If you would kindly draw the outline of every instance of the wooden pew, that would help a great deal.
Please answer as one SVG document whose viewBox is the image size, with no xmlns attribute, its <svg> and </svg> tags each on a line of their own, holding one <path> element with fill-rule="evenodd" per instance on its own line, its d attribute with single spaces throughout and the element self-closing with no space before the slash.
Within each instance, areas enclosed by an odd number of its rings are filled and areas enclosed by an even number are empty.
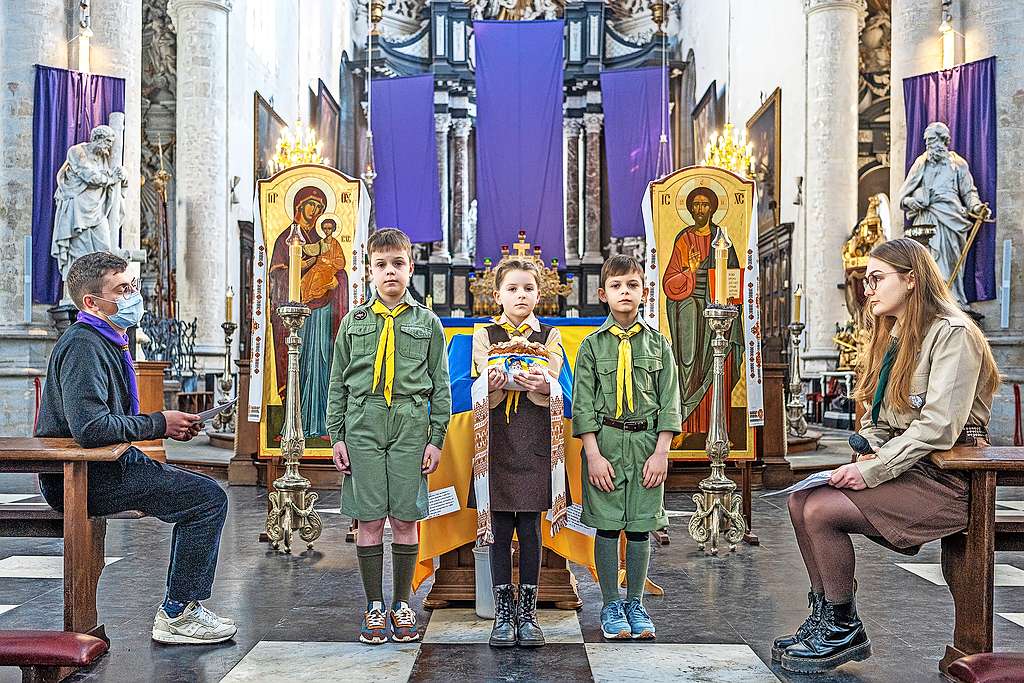
<svg viewBox="0 0 1024 683">
<path fill-rule="evenodd" d="M 932 453 L 931 460 L 939 469 L 964 473 L 969 479 L 969 509 L 967 530 L 942 539 L 942 571 L 954 601 L 955 615 L 953 643 L 948 646 L 939 666 L 941 673 L 947 673 L 951 663 L 964 656 L 993 650 L 994 551 L 1024 551 L 1024 515 L 995 516 L 996 485 L 1024 486 L 1024 447 L 958 447 L 951 450 Z"/>
<path fill-rule="evenodd" d="M 0 437 L 0 472 L 41 473 L 62 473 L 64 477 L 64 514 L 39 506 L 3 506 L 0 518 L 0 535 L 25 536 L 55 536 L 64 538 L 64 630 L 93 635 L 106 640 L 103 627 L 97 623 L 96 592 L 99 577 L 104 565 L 105 518 L 89 518 L 87 511 L 88 484 L 87 469 L 89 462 L 114 462 L 129 448 L 129 444 L 89 449 L 82 448 L 71 439 Z"/>
</svg>

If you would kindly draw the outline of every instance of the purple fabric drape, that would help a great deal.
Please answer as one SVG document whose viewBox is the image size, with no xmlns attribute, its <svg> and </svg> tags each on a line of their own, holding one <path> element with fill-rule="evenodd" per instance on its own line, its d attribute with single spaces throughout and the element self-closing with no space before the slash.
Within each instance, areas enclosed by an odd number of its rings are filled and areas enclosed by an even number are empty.
<svg viewBox="0 0 1024 683">
<path fill-rule="evenodd" d="M 437 148 L 434 118 L 433 75 L 426 74 L 421 76 L 374 80 L 372 84 L 372 120 L 375 166 L 378 174 L 374 182 L 376 225 L 383 227 L 396 227 L 406 232 L 414 243 L 442 240 Z"/>
<path fill-rule="evenodd" d="M 563 191 L 562 154 L 563 21 L 474 21 L 476 60 L 477 115 L 476 141 L 478 214 L 476 260 L 479 266 L 487 256 L 497 261 L 500 256 L 500 245 L 514 242 L 519 231 L 524 230 L 529 243 L 542 247 L 545 259 L 557 258 L 564 263 Z"/>
<path fill-rule="evenodd" d="M 996 57 L 960 65 L 951 69 L 904 79 L 907 130 L 906 171 L 925 150 L 923 134 L 928 124 L 936 120 L 947 124 L 951 132 L 951 149 L 968 161 L 981 201 L 989 203 L 994 218 L 996 214 L 996 175 L 997 171 L 995 85 Z M 968 302 L 990 300 L 996 297 L 995 271 L 996 223 L 984 223 L 963 265 L 963 285 Z"/>
<path fill-rule="evenodd" d="M 120 78 L 94 75 L 36 64 L 33 123 L 32 291 L 33 301 L 42 304 L 56 304 L 61 297 L 62 283 L 56 260 L 50 256 L 55 206 L 56 175 L 66 158 L 67 150 L 75 144 L 88 141 L 92 128 L 109 122 L 110 113 L 125 111 L 125 80 Z"/>
<path fill-rule="evenodd" d="M 659 143 L 663 119 L 669 139 L 668 151 L 671 155 L 671 140 L 668 124 L 668 106 L 662 106 L 662 88 L 667 88 L 666 71 L 660 67 L 646 68 L 605 71 L 601 73 L 601 87 L 604 116 L 604 144 L 606 156 L 610 212 L 612 224 L 612 236 L 617 238 L 643 235 L 645 230 L 641 210 L 642 199 L 649 182 L 656 179 Z M 673 168 L 670 156 L 668 167 Z"/>
</svg>

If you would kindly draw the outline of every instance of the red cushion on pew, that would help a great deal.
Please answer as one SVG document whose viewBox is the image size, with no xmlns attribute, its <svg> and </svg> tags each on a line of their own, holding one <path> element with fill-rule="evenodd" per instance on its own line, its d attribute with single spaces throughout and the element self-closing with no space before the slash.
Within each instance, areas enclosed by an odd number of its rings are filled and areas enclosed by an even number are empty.
<svg viewBox="0 0 1024 683">
<path fill-rule="evenodd" d="M 72 632 L 32 630 L 0 630 L 0 666 L 26 666 L 30 665 L 80 667 L 89 665 L 108 650 L 108 643 L 93 636 Z"/>
<path fill-rule="evenodd" d="M 995 653 L 981 653 L 969 655 L 956 660 L 948 666 L 948 675 L 958 681 L 965 683 L 1015 683 L 1024 680 L 1024 653 L 997 652 Z"/>
</svg>

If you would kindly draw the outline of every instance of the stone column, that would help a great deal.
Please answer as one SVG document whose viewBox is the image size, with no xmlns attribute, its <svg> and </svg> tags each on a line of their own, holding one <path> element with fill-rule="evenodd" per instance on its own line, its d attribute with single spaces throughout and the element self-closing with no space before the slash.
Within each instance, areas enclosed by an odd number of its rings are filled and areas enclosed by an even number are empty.
<svg viewBox="0 0 1024 683">
<path fill-rule="evenodd" d="M 453 265 L 467 265 L 471 263 L 467 247 L 466 224 L 469 211 L 469 154 L 468 141 L 473 122 L 468 118 L 459 118 L 452 121 L 454 136 L 454 172 L 452 193 L 451 236 L 453 255 Z"/>
<path fill-rule="evenodd" d="M 585 113 L 583 119 L 586 132 L 585 149 L 585 186 L 584 199 L 585 215 L 584 228 L 585 234 L 583 263 L 601 263 L 603 259 L 601 248 L 601 133 L 603 122 L 603 114 L 595 113 Z"/>
<path fill-rule="evenodd" d="M 905 78 L 939 70 L 942 65 L 941 41 L 938 29 L 941 19 L 941 3 L 929 0 L 891 0 L 892 37 L 891 48 L 890 190 L 890 205 L 894 236 L 903 235 L 904 213 L 896 202 L 897 192 L 905 179 L 907 135 L 923 136 L 923 130 L 907 132 L 903 83 Z M 963 32 L 961 26 L 956 26 L 956 30 Z"/>
<path fill-rule="evenodd" d="M 90 4 L 91 27 L 93 34 L 91 41 L 90 59 L 92 72 L 125 79 L 125 114 L 124 165 L 128 179 L 121 236 L 121 248 L 138 250 L 140 237 L 141 146 L 142 0 L 93 0 Z"/>
<path fill-rule="evenodd" d="M 219 326 L 227 281 L 226 254 L 229 193 L 226 151 L 227 133 L 227 53 L 229 0 L 171 0 L 168 9 L 177 29 L 178 41 L 177 62 L 176 189 L 177 280 L 181 320 L 199 319 L 196 341 L 196 353 L 202 365 L 221 368 L 219 361 L 223 350 L 223 333 Z"/>
<path fill-rule="evenodd" d="M 449 238 L 450 222 L 449 218 L 450 210 L 449 186 L 448 145 L 448 135 L 452 122 L 451 115 L 447 113 L 438 113 L 434 114 L 439 178 L 442 240 L 434 243 L 430 260 L 433 262 L 446 263 L 450 261 Z"/>
<path fill-rule="evenodd" d="M 807 341 L 809 349 L 804 356 L 812 370 L 824 370 L 827 363 L 838 355 L 832 342 L 835 324 L 847 320 L 843 292 L 836 287 L 845 280 L 840 252 L 857 217 L 858 72 L 859 33 L 865 9 L 864 0 L 805 0 L 808 39 L 807 60 L 808 97 L 807 102 L 807 149 L 805 193 L 807 239 L 804 248 L 806 287 L 813 288 L 813 296 L 807 295 Z"/>
<path fill-rule="evenodd" d="M 578 265 L 580 261 L 579 244 L 580 218 L 580 204 L 579 200 L 580 178 L 579 168 L 580 152 L 580 133 L 582 129 L 582 123 L 581 119 L 565 118 L 563 122 L 566 148 L 565 175 L 566 179 L 565 196 L 565 244 L 567 265 Z"/>
<path fill-rule="evenodd" d="M 34 379 L 45 377 L 45 370 L 54 332 L 43 306 L 34 306 L 32 317 L 36 324 L 25 324 L 26 237 L 31 234 L 33 194 L 32 155 L 35 64 L 67 68 L 68 61 L 67 19 L 64 0 L 41 0 L 28 3 L 0 2 L 0 23 L 3 33 L 0 43 L 0 194 L 0 244 L 4 245 L 4 255 L 0 260 L 0 367 L 0 422 L 4 436 L 31 436 L 34 414 Z"/>
</svg>

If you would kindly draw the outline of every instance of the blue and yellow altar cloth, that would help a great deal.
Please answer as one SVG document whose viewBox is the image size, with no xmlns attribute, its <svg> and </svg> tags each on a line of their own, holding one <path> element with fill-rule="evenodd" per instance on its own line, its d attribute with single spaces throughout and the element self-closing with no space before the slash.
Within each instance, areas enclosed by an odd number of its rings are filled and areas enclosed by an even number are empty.
<svg viewBox="0 0 1024 683">
<path fill-rule="evenodd" d="M 415 590 L 434 573 L 434 558 L 475 541 L 477 528 L 476 510 L 465 508 L 472 480 L 473 424 L 471 390 L 472 382 L 472 333 L 477 325 L 492 323 L 490 318 L 441 318 L 448 343 L 449 369 L 452 392 L 452 416 L 438 469 L 428 477 L 428 490 L 434 491 L 454 486 L 461 509 L 452 513 L 420 522 L 419 563 L 412 583 Z M 559 381 L 564 395 L 565 443 L 566 467 L 572 500 L 582 501 L 581 467 L 582 441 L 571 437 L 572 395 L 572 370 L 580 344 L 585 336 L 599 327 L 606 318 L 541 318 L 542 322 L 559 328 L 562 338 L 565 361 L 562 365 Z M 593 571 L 593 537 L 571 528 L 565 528 L 553 539 L 550 535 L 550 523 L 542 517 L 542 535 L 544 546 L 571 562 L 581 564 Z"/>
</svg>

